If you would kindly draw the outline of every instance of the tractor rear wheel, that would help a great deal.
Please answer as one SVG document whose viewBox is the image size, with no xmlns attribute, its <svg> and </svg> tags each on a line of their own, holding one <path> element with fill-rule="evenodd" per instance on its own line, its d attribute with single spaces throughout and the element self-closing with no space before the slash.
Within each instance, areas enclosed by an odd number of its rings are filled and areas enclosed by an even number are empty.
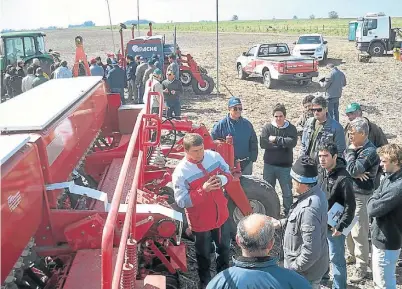
<svg viewBox="0 0 402 289">
<path fill-rule="evenodd" d="M 193 78 L 191 73 L 187 71 L 181 71 L 180 74 L 180 80 L 183 86 L 187 87 L 191 85 L 192 81 Z"/>
<path fill-rule="evenodd" d="M 266 181 L 253 176 L 242 176 L 240 179 L 241 184 L 244 191 L 248 198 L 253 211 L 253 213 L 258 213 L 270 216 L 274 218 L 278 219 L 280 215 L 280 205 L 279 198 L 273 187 Z M 228 207 L 229 211 L 229 222 L 230 222 L 232 237 L 236 232 L 237 224 L 244 216 L 239 209 L 231 199 L 229 199 Z"/>
<path fill-rule="evenodd" d="M 215 85 L 214 80 L 210 77 L 206 75 L 202 74 L 201 76 L 205 82 L 205 86 L 203 88 L 200 84 L 194 77 L 192 80 L 192 86 L 193 90 L 196 95 L 206 95 L 211 93 Z"/>
</svg>

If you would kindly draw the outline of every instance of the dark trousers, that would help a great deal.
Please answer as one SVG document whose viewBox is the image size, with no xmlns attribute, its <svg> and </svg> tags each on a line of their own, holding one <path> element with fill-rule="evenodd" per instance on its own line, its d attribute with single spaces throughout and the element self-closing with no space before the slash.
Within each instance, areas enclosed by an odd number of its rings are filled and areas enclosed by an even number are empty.
<svg viewBox="0 0 402 289">
<path fill-rule="evenodd" d="M 339 122 L 339 98 L 332 98 L 328 99 L 328 113 L 331 118 Z"/>
<path fill-rule="evenodd" d="M 192 232 L 195 237 L 195 243 L 196 257 L 198 265 L 198 273 L 201 283 L 206 286 L 211 279 L 210 267 L 211 265 L 211 243 L 213 240 L 217 249 L 216 252 L 218 256 L 216 260 L 216 267 L 217 273 L 229 268 L 230 240 L 230 228 L 229 223 L 227 220 L 219 229 L 215 229 L 210 231 L 202 232 Z"/>
<path fill-rule="evenodd" d="M 173 118 L 173 113 L 175 119 L 180 119 L 181 111 L 181 105 L 179 100 L 174 100 L 176 101 L 171 101 L 167 102 L 167 108 L 168 106 L 167 113 L 167 117 L 169 118 Z"/>
</svg>

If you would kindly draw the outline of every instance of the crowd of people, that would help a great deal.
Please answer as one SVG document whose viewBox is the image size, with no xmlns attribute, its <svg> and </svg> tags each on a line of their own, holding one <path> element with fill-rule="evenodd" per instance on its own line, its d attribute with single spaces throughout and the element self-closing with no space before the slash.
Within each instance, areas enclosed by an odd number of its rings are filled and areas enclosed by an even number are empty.
<svg viewBox="0 0 402 289">
<path fill-rule="evenodd" d="M 395 272 L 402 244 L 402 183 L 402 147 L 396 144 L 389 144 L 381 128 L 364 116 L 360 104 L 355 102 L 348 105 L 345 111 L 349 121 L 344 128 L 339 122 L 339 100 L 347 78 L 338 68 L 331 66 L 331 74 L 323 80 L 322 88 L 333 91 L 330 100 L 327 94 L 307 95 L 302 101 L 303 113 L 295 125 L 288 120 L 286 107 L 279 103 L 272 108 L 272 120 L 264 126 L 258 139 L 252 123 L 242 116 L 243 107 L 240 97 L 229 98 L 227 116 L 215 124 L 211 133 L 213 140 L 225 139 L 230 135 L 233 139 L 235 159 L 240 161 L 242 173 L 247 176 L 253 174 L 253 164 L 258 158 L 258 146 L 264 150 L 263 179 L 274 187 L 278 180 L 282 193 L 284 218 L 279 220 L 257 214 L 246 217 L 238 224 L 236 242 L 242 251 L 242 256 L 234 257 L 234 266 L 229 268 L 230 235 L 228 231 L 228 210 L 224 187 L 232 178 L 229 167 L 218 153 L 204 149 L 202 136 L 195 134 L 186 134 L 183 143 L 186 155 L 174 171 L 173 180 L 176 203 L 185 209 L 191 230 L 195 238 L 196 256 L 200 281 L 199 288 L 217 289 L 222 288 L 320 288 L 320 284 L 328 283 L 332 274 L 332 288 L 346 289 L 348 281 L 357 284 L 370 277 L 368 273 L 370 267 L 375 288 L 396 288 Z M 283 230 L 284 269 L 279 267 L 276 259 L 270 256 L 274 240 L 274 230 Z M 211 260 L 211 242 L 215 243 L 217 274 L 213 279 L 210 272 Z M 329 211 L 338 208 L 334 225 L 329 225 Z M 356 264 L 352 276 L 348 276 L 346 264 Z M 299 141 L 301 145 L 299 154 L 294 162 L 294 149 Z M 336 90 L 330 85 L 337 85 Z M 371 247 L 371 264 L 369 261 Z"/>
</svg>

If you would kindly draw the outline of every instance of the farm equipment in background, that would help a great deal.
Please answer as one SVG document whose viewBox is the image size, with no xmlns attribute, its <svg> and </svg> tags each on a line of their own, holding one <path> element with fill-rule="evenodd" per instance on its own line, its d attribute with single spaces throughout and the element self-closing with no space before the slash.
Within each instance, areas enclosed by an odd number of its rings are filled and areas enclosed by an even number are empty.
<svg viewBox="0 0 402 289">
<path fill-rule="evenodd" d="M 59 60 L 60 54 L 52 50 L 46 53 L 45 46 L 45 39 L 46 34 L 42 32 L 36 32 L 28 31 L 26 32 L 9 32 L 0 34 L 1 40 L 0 47 L 3 49 L 0 49 L 1 53 L 0 58 L 1 80 L 1 95 L 3 96 L 5 93 L 3 81 L 5 70 L 8 65 L 16 66 L 18 61 L 24 61 L 25 67 L 25 73 L 27 67 L 31 64 L 34 58 L 38 58 L 41 64 L 42 70 L 50 76 L 50 66 L 57 60 Z"/>
<path fill-rule="evenodd" d="M 186 220 L 182 210 L 175 203 L 170 183 L 176 162 L 184 157 L 183 139 L 177 137 L 177 132 L 195 132 L 204 137 L 205 148 L 218 151 L 230 166 L 235 178 L 225 189 L 230 197 L 229 204 L 232 228 L 241 217 L 254 211 L 279 218 L 279 199 L 273 188 L 262 180 L 252 177 L 241 176 L 239 162 L 234 160 L 233 145 L 228 141 L 213 141 L 206 127 L 195 125 L 185 117 L 181 120 L 163 119 L 161 109 L 158 114 L 150 114 L 150 97 L 157 96 L 163 104 L 163 96 L 156 93 L 149 93 L 146 107 L 139 105 L 122 106 L 119 94 L 106 94 L 106 85 L 101 77 L 90 76 L 51 80 L 0 105 L 1 221 L 1 283 L 6 289 L 17 288 L 73 289 L 80 288 L 93 289 L 142 288 L 147 284 L 159 288 L 178 289 L 178 271 L 186 272 L 187 268 L 185 244 L 181 242 L 182 234 L 186 229 Z M 173 142 L 161 143 L 162 131 L 171 133 L 174 137 Z"/>
<path fill-rule="evenodd" d="M 132 29 L 132 39 L 127 44 L 125 49 L 123 46 L 123 36 L 122 32 L 126 27 L 121 25 L 120 33 L 121 41 L 121 51 L 124 51 L 123 58 L 127 55 L 131 55 L 134 57 L 138 55 L 142 56 L 145 60 L 151 58 L 154 54 L 158 56 L 160 60 L 159 67 L 165 73 L 168 65 L 169 65 L 168 58 L 169 54 L 176 53 L 177 59 L 180 69 L 180 79 L 184 87 L 185 86 L 192 86 L 194 93 L 198 95 L 206 95 L 211 93 L 215 85 L 214 80 L 208 76 L 208 73 L 206 69 L 198 65 L 194 58 L 189 54 L 182 54 L 177 45 L 175 39 L 174 44 L 169 44 L 165 42 L 165 37 L 161 35 L 153 35 L 152 30 L 152 23 L 149 23 L 149 30 L 146 36 L 135 37 L 134 32 L 134 25 Z M 174 36 L 176 40 L 176 32 Z"/>
</svg>

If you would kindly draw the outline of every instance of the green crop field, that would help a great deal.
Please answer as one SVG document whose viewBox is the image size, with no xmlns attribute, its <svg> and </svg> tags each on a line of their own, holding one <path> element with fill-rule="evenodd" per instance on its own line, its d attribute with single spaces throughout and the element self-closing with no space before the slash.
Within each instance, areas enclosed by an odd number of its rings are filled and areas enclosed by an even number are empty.
<svg viewBox="0 0 402 289">
<path fill-rule="evenodd" d="M 264 20 L 242 21 L 223 21 L 219 22 L 219 32 L 243 32 L 257 33 L 261 32 L 278 33 L 300 34 L 301 33 L 321 33 L 326 35 L 341 36 L 348 36 L 348 26 L 350 21 L 354 21 L 356 19 L 316 19 L 312 20 L 308 19 L 292 20 L 279 20 Z M 175 24 L 178 32 L 185 31 L 212 32 L 216 31 L 216 22 L 190 22 L 188 23 L 155 23 L 153 27 L 155 31 L 173 31 Z M 392 25 L 394 27 L 402 27 L 402 17 L 394 17 Z M 147 25 L 141 25 L 140 28 L 145 30 L 147 29 Z"/>
</svg>

